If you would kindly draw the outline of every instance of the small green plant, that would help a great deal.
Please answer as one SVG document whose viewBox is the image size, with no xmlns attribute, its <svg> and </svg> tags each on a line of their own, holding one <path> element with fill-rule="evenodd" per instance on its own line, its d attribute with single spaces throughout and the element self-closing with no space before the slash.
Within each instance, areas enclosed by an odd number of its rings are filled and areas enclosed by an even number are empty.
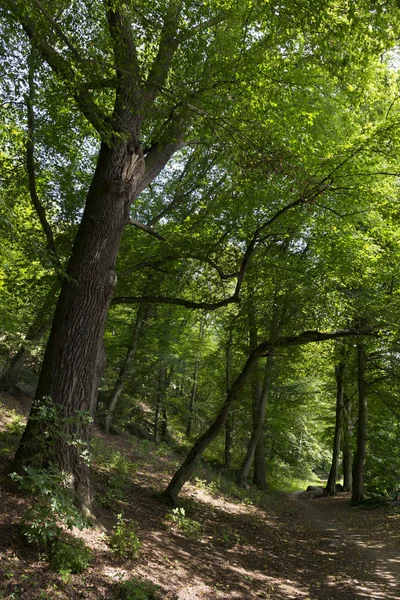
<svg viewBox="0 0 400 600">
<path fill-rule="evenodd" d="M 230 529 L 226 530 L 216 529 L 214 533 L 214 538 L 216 542 L 220 545 L 225 546 L 231 548 L 241 543 L 241 538 L 239 532 Z"/>
<path fill-rule="evenodd" d="M 131 482 L 131 478 L 136 472 L 138 468 L 138 463 L 129 461 L 123 454 L 118 451 L 111 451 L 100 438 L 97 438 L 93 445 L 93 460 L 108 473 L 104 484 L 101 493 L 96 494 L 96 500 L 99 506 L 106 508 L 110 508 L 115 505 L 115 501 L 124 501 Z"/>
<path fill-rule="evenodd" d="M 63 525 L 70 530 L 75 527 L 81 530 L 89 526 L 89 522 L 85 519 L 74 504 L 72 496 L 66 484 L 66 476 L 53 466 L 46 469 L 36 469 L 32 467 L 24 467 L 25 475 L 11 474 L 11 478 L 18 483 L 20 488 L 33 496 L 32 503 L 23 516 L 21 522 L 21 530 L 27 542 L 45 549 L 49 547 L 61 534 Z"/>
<path fill-rule="evenodd" d="M 132 462 L 129 460 L 118 451 L 111 453 L 110 460 L 110 467 L 117 473 L 122 476 L 133 476 L 136 472 L 138 468 L 138 463 Z"/>
<path fill-rule="evenodd" d="M 134 577 L 127 580 L 122 584 L 122 589 L 126 600 L 159 600 L 158 587 L 148 582 L 142 581 Z"/>
<path fill-rule="evenodd" d="M 112 534 L 109 538 L 108 543 L 113 553 L 120 557 L 137 558 L 141 545 L 139 538 L 136 531 L 137 523 L 124 519 L 122 513 L 120 513 Z"/>
<path fill-rule="evenodd" d="M 121 592 L 123 600 L 160 600 L 159 592 L 159 588 L 153 584 L 149 582 L 142 581 L 135 577 L 133 577 L 121 583 Z"/>
<path fill-rule="evenodd" d="M 175 524 L 178 529 L 185 535 L 190 538 L 197 539 L 201 536 L 202 530 L 201 524 L 197 521 L 191 519 L 186 516 L 185 508 L 181 507 L 176 507 L 178 508 L 172 509 L 172 512 L 166 515 L 166 520 Z"/>
<path fill-rule="evenodd" d="M 50 564 L 51 568 L 61 574 L 63 578 L 72 573 L 82 573 L 89 565 L 92 558 L 92 554 L 90 550 L 81 539 L 75 538 L 67 541 L 63 540 L 59 540 L 53 545 L 51 555 Z"/>
<path fill-rule="evenodd" d="M 116 501 L 123 501 L 126 495 L 129 485 L 129 484 L 123 477 L 116 475 L 112 474 L 107 478 L 106 483 L 102 491 L 96 494 L 96 500 L 99 506 L 106 508 L 110 508 L 115 505 Z"/>
<path fill-rule="evenodd" d="M 159 457 L 165 457 L 170 455 L 171 454 L 171 450 L 169 446 L 168 445 L 164 443 L 160 443 L 157 447 L 156 451 L 156 455 Z"/>
<path fill-rule="evenodd" d="M 11 411 L 10 418 L 5 418 L 5 429 L 0 432 L 0 456 L 7 457 L 11 456 L 15 451 L 20 437 L 25 427 L 25 418 L 14 411 Z"/>
</svg>

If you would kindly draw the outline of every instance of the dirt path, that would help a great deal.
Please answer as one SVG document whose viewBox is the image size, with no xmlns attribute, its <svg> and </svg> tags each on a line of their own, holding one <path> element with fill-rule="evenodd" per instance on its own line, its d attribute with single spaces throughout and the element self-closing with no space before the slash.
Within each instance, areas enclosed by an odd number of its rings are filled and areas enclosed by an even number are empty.
<svg viewBox="0 0 400 600">
<path fill-rule="evenodd" d="M 308 594 L 304 597 L 312 599 L 349 599 L 353 598 L 400 599 L 400 538 L 399 519 L 381 511 L 357 511 L 349 508 L 349 496 L 344 494 L 333 498 L 317 498 L 311 499 L 298 496 L 286 497 L 292 519 L 293 538 L 303 550 L 302 555 L 307 554 L 307 578 L 302 577 L 300 573 L 298 579 L 304 585 L 308 579 Z"/>
</svg>

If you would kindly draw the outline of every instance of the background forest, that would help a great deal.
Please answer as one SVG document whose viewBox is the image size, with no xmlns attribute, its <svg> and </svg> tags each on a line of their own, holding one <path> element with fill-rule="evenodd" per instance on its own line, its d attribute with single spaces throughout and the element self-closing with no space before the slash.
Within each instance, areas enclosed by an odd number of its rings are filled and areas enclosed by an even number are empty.
<svg viewBox="0 0 400 600">
<path fill-rule="evenodd" d="M 36 394 L 26 428 L 10 469 L 22 474 L 29 468 L 66 474 L 76 503 L 91 512 L 93 501 L 87 457 L 93 428 L 87 415 L 108 432 L 123 431 L 178 449 L 183 462 L 164 493 L 174 500 L 202 457 L 230 472 L 241 485 L 253 482 L 258 488 L 286 489 L 313 478 L 313 471 L 330 473 L 326 493 L 333 494 L 339 477 L 358 503 L 367 495 L 395 496 L 400 482 L 399 431 L 400 258 L 399 167 L 400 162 L 399 7 L 391 0 L 245 1 L 226 0 L 149 2 L 3 0 L 1 7 L 0 150 L 0 289 L 2 389 L 13 392 L 17 388 Z"/>
</svg>

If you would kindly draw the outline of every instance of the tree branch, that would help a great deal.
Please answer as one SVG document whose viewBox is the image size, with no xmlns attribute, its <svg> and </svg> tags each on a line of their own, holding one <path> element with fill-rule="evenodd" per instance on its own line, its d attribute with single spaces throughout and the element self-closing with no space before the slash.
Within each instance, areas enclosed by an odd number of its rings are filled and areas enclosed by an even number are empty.
<svg viewBox="0 0 400 600">
<path fill-rule="evenodd" d="M 38 7 L 40 11 L 51 25 L 54 31 L 56 31 L 59 36 L 64 42 L 74 56 L 78 61 L 82 63 L 84 62 L 81 55 L 68 38 L 64 33 L 58 23 L 54 20 L 46 9 L 40 1 L 41 0 L 33 0 L 34 4 Z"/>
<path fill-rule="evenodd" d="M 35 50 L 31 46 L 31 52 L 28 61 L 28 92 L 26 98 L 28 129 L 28 136 L 26 150 L 26 162 L 28 177 L 29 190 L 32 204 L 35 209 L 47 240 L 47 247 L 50 253 L 51 259 L 60 280 L 62 279 L 61 273 L 62 269 L 58 255 L 52 228 L 47 218 L 45 209 L 40 201 L 37 191 L 34 152 L 35 125 L 34 118 L 34 84 L 35 62 Z"/>
<path fill-rule="evenodd" d="M 91 84 L 87 82 L 78 84 L 75 72 L 70 63 L 47 41 L 43 32 L 37 26 L 37 24 L 29 15 L 24 4 L 13 0 L 4 0 L 6 6 L 12 16 L 22 27 L 29 39 L 32 45 L 55 73 L 57 73 L 70 88 L 77 103 L 85 116 L 102 137 L 109 132 L 109 125 L 108 118 L 93 101 L 87 91 Z"/>
<path fill-rule="evenodd" d="M 266 356 L 271 349 L 272 348 L 293 346 L 326 341 L 340 338 L 367 335 L 377 335 L 377 330 L 367 327 L 357 328 L 347 330 L 338 330 L 331 332 L 320 332 L 317 330 L 306 331 L 294 336 L 279 337 L 274 340 L 267 340 L 261 343 L 254 351 L 258 357 Z"/>
<path fill-rule="evenodd" d="M 140 70 L 136 47 L 130 26 L 121 9 L 120 2 L 107 0 L 107 17 L 111 36 L 113 43 L 115 66 L 117 77 L 116 95 L 114 113 L 114 117 L 118 120 L 117 129 L 132 130 L 133 135 L 138 136 L 143 118 L 142 109 L 143 91 L 142 91 Z"/>
<path fill-rule="evenodd" d="M 120 304 L 135 304 L 139 303 L 158 304 L 168 304 L 182 306 L 189 309 L 202 309 L 210 311 L 213 311 L 230 304 L 239 302 L 239 298 L 235 296 L 232 296 L 221 301 L 212 303 L 206 302 L 194 302 L 189 300 L 178 298 L 173 298 L 161 296 L 142 296 L 140 297 L 124 296 L 116 297 L 111 301 L 111 307 Z"/>
<path fill-rule="evenodd" d="M 169 16 L 165 19 L 161 35 L 157 55 L 154 61 L 144 87 L 145 102 L 147 113 L 152 107 L 155 100 L 166 82 L 174 56 L 179 46 L 180 40 L 177 33 L 181 8 L 181 2 L 177 2 L 170 11 Z"/>
<path fill-rule="evenodd" d="M 166 241 L 166 238 L 161 235 L 151 227 L 149 225 L 145 224 L 142 223 L 130 217 L 127 224 L 132 225 L 145 232 L 162 241 Z"/>
</svg>

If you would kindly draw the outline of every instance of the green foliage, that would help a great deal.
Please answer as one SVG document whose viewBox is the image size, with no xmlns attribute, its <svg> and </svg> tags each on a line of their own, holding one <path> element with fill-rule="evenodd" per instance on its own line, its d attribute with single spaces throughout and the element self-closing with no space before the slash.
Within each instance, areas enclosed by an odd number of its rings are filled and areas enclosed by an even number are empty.
<svg viewBox="0 0 400 600">
<path fill-rule="evenodd" d="M 166 521 L 174 524 L 183 534 L 189 538 L 193 539 L 197 539 L 201 537 L 202 531 L 202 527 L 200 523 L 186 516 L 186 510 L 182 507 L 173 508 L 172 511 L 166 515 L 165 519 Z"/>
<path fill-rule="evenodd" d="M 161 596 L 159 594 L 159 587 L 149 582 L 143 581 L 135 577 L 126 580 L 120 584 L 120 593 L 119 600 L 161 600 Z"/>
<path fill-rule="evenodd" d="M 51 552 L 50 565 L 52 569 L 64 576 L 68 575 L 70 573 L 82 573 L 90 564 L 92 556 L 90 549 L 86 546 L 83 540 L 78 538 L 66 540 L 59 539 L 52 547 Z"/>
<path fill-rule="evenodd" d="M 16 449 L 19 440 L 25 426 L 25 420 L 23 416 L 13 411 L 7 414 L 5 420 L 5 426 L 3 431 L 0 431 L 0 456 L 9 457 Z"/>
<path fill-rule="evenodd" d="M 108 472 L 108 474 L 103 485 L 101 486 L 101 490 L 96 493 L 96 500 L 100 507 L 109 508 L 115 505 L 115 501 L 123 501 L 126 496 L 128 490 L 131 482 L 131 477 L 136 473 L 139 463 L 130 461 L 122 454 L 118 451 L 113 450 L 112 447 L 106 445 L 101 438 L 94 438 L 92 445 L 92 453 L 93 461 L 100 467 Z"/>
<path fill-rule="evenodd" d="M 122 513 L 120 513 L 116 524 L 113 529 L 113 532 L 108 539 L 108 543 L 113 553 L 120 557 L 135 558 L 138 556 L 141 547 L 141 543 L 136 532 L 137 523 L 124 519 Z"/>
<path fill-rule="evenodd" d="M 124 500 L 129 488 L 129 483 L 125 479 L 118 475 L 110 475 L 106 480 L 105 484 L 100 491 L 96 492 L 96 500 L 99 505 L 104 508 L 110 508 L 114 506 L 116 502 L 120 502 Z"/>
<path fill-rule="evenodd" d="M 74 527 L 81 529 L 89 526 L 88 520 L 84 518 L 74 503 L 72 493 L 68 488 L 66 476 L 54 467 L 47 469 L 35 469 L 31 467 L 24 467 L 25 475 L 11 474 L 11 478 L 18 483 L 19 487 L 33 497 L 29 507 L 23 516 L 21 523 L 22 533 L 29 544 L 37 545 L 39 548 L 48 549 L 60 536 L 63 526 L 70 530 Z"/>
</svg>

